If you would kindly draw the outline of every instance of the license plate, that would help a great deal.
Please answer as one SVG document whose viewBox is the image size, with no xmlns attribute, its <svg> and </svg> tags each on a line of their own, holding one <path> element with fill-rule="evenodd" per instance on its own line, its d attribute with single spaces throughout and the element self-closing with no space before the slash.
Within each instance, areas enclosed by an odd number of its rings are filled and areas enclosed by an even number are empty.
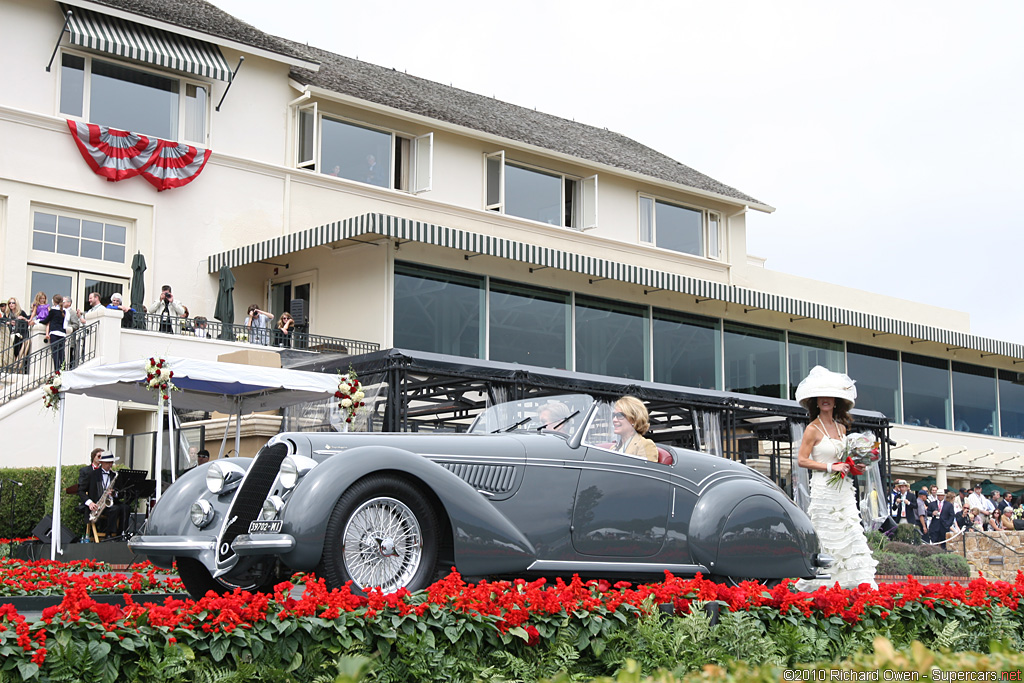
<svg viewBox="0 0 1024 683">
<path fill-rule="evenodd" d="M 249 523 L 249 534 L 268 533 L 280 533 L 282 526 L 282 520 L 272 520 L 268 521 L 260 520 L 256 520 Z"/>
</svg>

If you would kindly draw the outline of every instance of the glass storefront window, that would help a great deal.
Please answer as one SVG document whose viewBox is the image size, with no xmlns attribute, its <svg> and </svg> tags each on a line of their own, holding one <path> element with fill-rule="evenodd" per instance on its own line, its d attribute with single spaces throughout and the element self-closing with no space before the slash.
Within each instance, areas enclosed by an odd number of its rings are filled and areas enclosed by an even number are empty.
<svg viewBox="0 0 1024 683">
<path fill-rule="evenodd" d="M 724 322 L 725 390 L 770 397 L 783 398 L 786 384 L 785 367 L 785 343 L 782 331 Z"/>
<path fill-rule="evenodd" d="M 1000 435 L 1009 438 L 1024 439 L 1024 373 L 1004 370 L 998 370 L 998 384 L 1000 415 Z"/>
<path fill-rule="evenodd" d="M 575 310 L 576 348 L 576 371 L 641 380 L 646 379 L 645 370 L 648 365 L 649 327 L 645 308 L 606 300 L 577 297 Z"/>
<path fill-rule="evenodd" d="M 994 369 L 976 366 L 954 361 L 952 363 L 954 430 L 985 434 L 995 434 L 997 421 L 996 380 Z"/>
<path fill-rule="evenodd" d="M 484 292 L 483 278 L 418 266 L 396 263 L 394 294 L 394 347 L 476 358 L 482 357 L 484 334 L 483 322 Z"/>
<path fill-rule="evenodd" d="M 570 311 L 569 297 L 567 293 L 528 287 L 505 282 L 491 281 L 488 310 L 490 329 L 489 359 L 498 361 L 513 362 L 542 367 L 565 369 L 569 367 Z"/>
<path fill-rule="evenodd" d="M 653 320 L 653 381 L 683 386 L 714 389 L 721 389 L 721 322 L 717 319 L 694 316 L 663 310 L 655 310 Z"/>
<path fill-rule="evenodd" d="M 844 372 L 843 342 L 798 334 L 790 333 L 788 337 L 789 372 L 789 399 L 794 400 L 797 385 L 810 371 L 815 366 L 819 365 L 835 372 Z"/>
<path fill-rule="evenodd" d="M 950 428 L 951 399 L 950 394 L 950 375 L 947 361 L 919 355 L 904 353 L 902 357 L 902 369 L 904 424 L 946 429 Z"/>
<path fill-rule="evenodd" d="M 856 408 L 881 412 L 888 417 L 890 421 L 898 421 L 900 417 L 899 356 L 897 351 L 872 347 L 853 343 L 847 343 L 847 374 L 856 381 L 857 396 Z"/>
</svg>

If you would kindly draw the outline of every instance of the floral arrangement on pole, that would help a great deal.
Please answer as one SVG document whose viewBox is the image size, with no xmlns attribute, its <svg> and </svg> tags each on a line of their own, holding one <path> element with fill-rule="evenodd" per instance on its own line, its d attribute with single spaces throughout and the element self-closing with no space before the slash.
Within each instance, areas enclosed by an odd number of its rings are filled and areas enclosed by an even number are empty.
<svg viewBox="0 0 1024 683">
<path fill-rule="evenodd" d="M 44 390 L 43 398 L 44 408 L 51 409 L 55 412 L 58 411 L 60 401 L 62 397 L 60 391 L 62 380 L 60 371 L 56 370 L 48 380 Z"/>
<path fill-rule="evenodd" d="M 849 474 L 856 476 L 862 475 L 872 463 L 877 461 L 880 456 L 880 442 L 874 434 L 869 432 L 861 432 L 847 435 L 843 442 L 843 450 L 838 454 L 839 462 L 849 465 Z M 846 478 L 846 473 L 837 471 L 832 473 L 828 480 L 828 485 L 840 488 L 842 480 Z"/>
<path fill-rule="evenodd" d="M 174 374 L 164 359 L 151 357 L 145 364 L 146 378 L 146 387 L 157 394 L 159 400 L 165 402 L 169 400 L 169 395 L 171 391 L 179 391 L 179 388 L 174 385 L 172 381 Z"/>
<path fill-rule="evenodd" d="M 346 424 L 351 424 L 358 408 L 365 406 L 363 400 L 365 395 L 361 387 L 357 374 L 350 366 L 348 373 L 343 374 L 339 373 L 339 382 L 335 397 L 339 399 L 339 409 Z"/>
</svg>

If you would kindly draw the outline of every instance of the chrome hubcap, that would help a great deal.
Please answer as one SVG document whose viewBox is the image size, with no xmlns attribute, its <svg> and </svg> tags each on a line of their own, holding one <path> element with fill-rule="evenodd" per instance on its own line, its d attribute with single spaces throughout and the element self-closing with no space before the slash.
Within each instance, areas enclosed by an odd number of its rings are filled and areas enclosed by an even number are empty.
<svg viewBox="0 0 1024 683">
<path fill-rule="evenodd" d="M 343 535 L 343 561 L 348 574 L 361 590 L 379 586 L 384 593 L 392 592 L 409 584 L 420 565 L 422 558 L 422 533 L 417 519 L 408 506 L 396 499 L 389 497 L 379 497 L 364 502 L 353 512 L 346 525 Z"/>
</svg>

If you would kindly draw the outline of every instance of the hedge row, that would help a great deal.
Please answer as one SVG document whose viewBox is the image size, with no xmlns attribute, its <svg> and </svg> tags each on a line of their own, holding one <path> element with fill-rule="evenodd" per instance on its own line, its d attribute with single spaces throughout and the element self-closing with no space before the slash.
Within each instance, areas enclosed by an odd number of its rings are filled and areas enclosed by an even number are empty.
<svg viewBox="0 0 1024 683">
<path fill-rule="evenodd" d="M 0 537 L 14 538 L 29 537 L 37 524 L 47 515 L 52 515 L 53 503 L 54 467 L 38 467 L 34 468 L 0 468 L 0 478 L 5 480 L 3 493 L 0 497 Z M 78 473 L 81 465 L 66 465 L 62 467 L 61 486 L 62 495 L 61 510 L 61 523 L 77 536 L 85 534 L 85 516 L 74 509 L 80 501 L 77 495 L 62 493 L 66 488 L 78 484 Z M 12 480 L 22 483 L 21 487 L 8 484 Z M 13 524 L 12 519 L 12 502 L 13 506 Z"/>
</svg>

